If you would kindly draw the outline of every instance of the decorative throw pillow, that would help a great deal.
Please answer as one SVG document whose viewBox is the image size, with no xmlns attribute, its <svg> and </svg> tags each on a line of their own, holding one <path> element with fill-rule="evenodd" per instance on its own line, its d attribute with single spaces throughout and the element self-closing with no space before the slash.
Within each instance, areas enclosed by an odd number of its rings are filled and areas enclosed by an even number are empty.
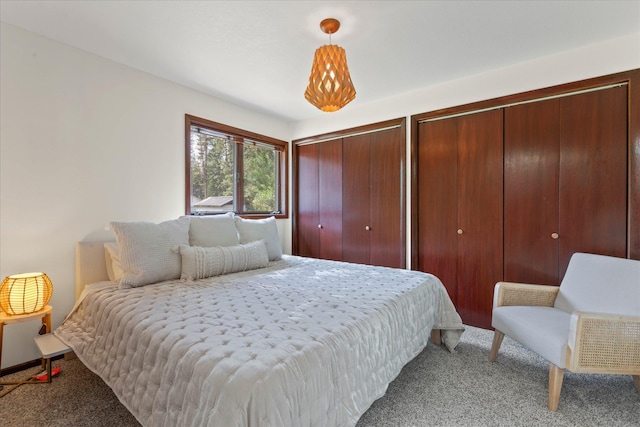
<svg viewBox="0 0 640 427">
<path fill-rule="evenodd" d="M 265 240 L 270 261 L 281 259 L 282 255 L 282 250 L 277 227 L 275 217 L 271 217 L 258 220 L 250 220 L 239 217 L 235 217 L 236 227 L 237 228 L 241 244 L 259 240 Z"/>
<path fill-rule="evenodd" d="M 269 262 L 266 245 L 263 241 L 256 241 L 251 243 L 225 247 L 200 247 L 184 245 L 180 245 L 174 250 L 180 253 L 182 260 L 182 269 L 181 278 L 192 280 L 266 267 Z"/>
<path fill-rule="evenodd" d="M 120 253 L 118 245 L 116 242 L 107 242 L 104 244 L 105 252 L 106 265 L 108 276 L 110 281 L 119 282 L 124 274 L 121 264 L 120 259 Z"/>
<path fill-rule="evenodd" d="M 191 246 L 209 247 L 218 246 L 232 246 L 240 244 L 233 213 L 229 213 L 203 217 L 195 216 L 191 217 L 189 233 L 189 241 Z"/>
<path fill-rule="evenodd" d="M 189 243 L 189 217 L 168 221 L 158 224 L 147 222 L 110 222 L 110 226 L 115 232 L 120 254 L 120 261 L 124 275 L 120 280 L 120 288 L 126 288 L 137 287 L 166 280 L 179 278 L 181 273 L 181 257 L 170 249 L 176 246 Z"/>
</svg>

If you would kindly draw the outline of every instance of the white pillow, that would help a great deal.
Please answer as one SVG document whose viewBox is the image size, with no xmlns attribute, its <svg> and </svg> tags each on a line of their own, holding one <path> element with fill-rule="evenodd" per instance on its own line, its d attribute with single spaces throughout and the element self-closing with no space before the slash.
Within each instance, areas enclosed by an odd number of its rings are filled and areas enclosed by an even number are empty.
<svg viewBox="0 0 640 427">
<path fill-rule="evenodd" d="M 184 245 L 179 245 L 176 250 L 182 256 L 182 266 L 181 279 L 194 280 L 236 272 L 266 267 L 269 262 L 267 251 L 265 243 L 261 240 L 242 245 L 231 246 L 227 247 L 200 247 Z"/>
<path fill-rule="evenodd" d="M 239 217 L 235 217 L 236 224 L 241 244 L 259 240 L 265 240 L 270 261 L 282 259 L 282 250 L 277 227 L 275 217 L 273 217 L 257 220 L 250 220 Z"/>
<path fill-rule="evenodd" d="M 104 244 L 105 252 L 106 265 L 108 276 L 110 281 L 119 282 L 124 274 L 121 264 L 120 259 L 120 253 L 118 245 L 116 242 L 107 242 Z"/>
<path fill-rule="evenodd" d="M 240 244 L 235 224 L 233 212 L 223 214 L 210 216 L 192 216 L 189 233 L 189 241 L 191 246 L 211 247 L 216 246 L 232 246 Z"/>
<path fill-rule="evenodd" d="M 110 226 L 115 232 L 120 254 L 120 261 L 124 275 L 120 280 L 120 288 L 126 288 L 137 287 L 166 280 L 179 278 L 181 273 L 181 257 L 170 249 L 178 245 L 189 243 L 189 218 L 180 218 L 156 224 L 147 222 L 110 222 Z"/>
</svg>

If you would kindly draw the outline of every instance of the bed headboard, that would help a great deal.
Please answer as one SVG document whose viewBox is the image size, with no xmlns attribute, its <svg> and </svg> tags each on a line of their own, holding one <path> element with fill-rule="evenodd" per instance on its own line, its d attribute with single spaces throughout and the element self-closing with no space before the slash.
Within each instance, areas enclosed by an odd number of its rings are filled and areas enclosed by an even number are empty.
<svg viewBox="0 0 640 427">
<path fill-rule="evenodd" d="M 102 281 L 109 281 L 107 270 L 104 245 L 108 240 L 101 240 L 99 241 L 81 241 L 76 243 L 76 286 L 75 291 L 77 299 L 86 285 L 92 283 Z"/>
</svg>

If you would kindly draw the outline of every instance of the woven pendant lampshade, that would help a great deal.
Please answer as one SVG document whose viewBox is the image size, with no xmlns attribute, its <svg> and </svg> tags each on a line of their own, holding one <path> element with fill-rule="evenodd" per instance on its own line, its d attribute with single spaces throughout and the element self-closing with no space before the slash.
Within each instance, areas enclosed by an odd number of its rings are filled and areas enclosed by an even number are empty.
<svg viewBox="0 0 640 427">
<path fill-rule="evenodd" d="M 0 286 L 0 308 L 10 316 L 33 313 L 41 310 L 45 308 L 51 297 L 53 289 L 52 283 L 46 273 L 36 272 L 30 273 L 18 274 L 6 277 Z"/>
<path fill-rule="evenodd" d="M 356 92 L 351 79 L 347 63 L 345 50 L 339 46 L 330 44 L 322 46 L 315 51 L 314 59 L 308 85 L 305 92 L 305 98 L 313 105 L 325 112 L 333 112 L 339 110 L 355 98 Z M 334 33 L 339 29 L 340 23 L 331 17 L 322 21 L 320 26 L 323 31 L 328 34 Z"/>
</svg>

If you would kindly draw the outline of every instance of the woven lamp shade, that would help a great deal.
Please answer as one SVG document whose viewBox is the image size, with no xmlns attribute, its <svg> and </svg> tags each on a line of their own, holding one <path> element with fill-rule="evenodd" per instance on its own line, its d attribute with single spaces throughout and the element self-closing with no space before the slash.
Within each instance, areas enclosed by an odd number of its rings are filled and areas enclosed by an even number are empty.
<svg viewBox="0 0 640 427">
<path fill-rule="evenodd" d="M 308 86 L 305 92 L 305 98 L 313 105 L 325 112 L 333 112 L 339 110 L 355 98 L 356 92 L 351 80 L 347 63 L 345 50 L 337 45 L 324 45 L 316 50 L 315 54 Z"/>
<path fill-rule="evenodd" d="M 9 315 L 17 315 L 33 313 L 41 310 L 45 308 L 51 297 L 53 289 L 52 282 L 46 274 L 39 272 L 34 273 L 27 273 L 14 275 L 6 277 L 0 286 L 0 308 Z"/>
</svg>

